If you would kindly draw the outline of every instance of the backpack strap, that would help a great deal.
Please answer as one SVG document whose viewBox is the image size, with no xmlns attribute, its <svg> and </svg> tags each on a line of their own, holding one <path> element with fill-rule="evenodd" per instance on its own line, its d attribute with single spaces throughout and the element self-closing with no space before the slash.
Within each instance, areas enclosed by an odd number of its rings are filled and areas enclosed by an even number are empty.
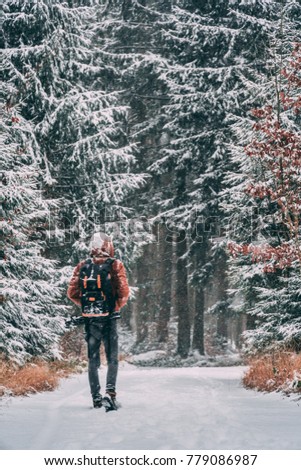
<svg viewBox="0 0 301 470">
<path fill-rule="evenodd" d="M 82 272 L 89 271 L 89 268 L 90 270 L 93 263 L 92 259 L 90 258 L 86 260 L 85 261 L 80 271 Z"/>
<path fill-rule="evenodd" d="M 81 284 L 81 282 L 83 283 L 83 287 L 86 288 L 87 283 L 87 279 L 90 275 L 92 266 L 93 263 L 91 258 L 90 258 L 86 260 L 85 261 L 83 265 L 80 270 L 80 277 L 79 281 Z"/>
<path fill-rule="evenodd" d="M 109 258 L 104 262 L 107 264 L 111 267 L 111 266 L 115 260 L 115 258 Z"/>
<path fill-rule="evenodd" d="M 110 258 L 106 259 L 102 266 L 106 266 L 106 271 L 108 271 L 109 272 L 113 263 L 115 260 L 115 258 Z"/>
</svg>

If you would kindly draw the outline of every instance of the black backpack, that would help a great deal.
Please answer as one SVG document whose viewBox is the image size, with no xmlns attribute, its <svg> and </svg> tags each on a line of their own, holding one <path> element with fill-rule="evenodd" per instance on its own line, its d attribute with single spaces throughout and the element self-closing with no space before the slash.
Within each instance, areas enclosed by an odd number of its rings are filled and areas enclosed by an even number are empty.
<svg viewBox="0 0 301 470">
<path fill-rule="evenodd" d="M 108 317 L 108 315 L 114 311 L 115 305 L 115 299 L 113 295 L 111 280 L 111 275 L 110 273 L 112 264 L 115 260 L 113 258 L 109 258 L 102 264 L 93 263 L 92 259 L 86 260 L 79 273 L 79 279 L 81 295 L 82 315 L 85 317 Z"/>
</svg>

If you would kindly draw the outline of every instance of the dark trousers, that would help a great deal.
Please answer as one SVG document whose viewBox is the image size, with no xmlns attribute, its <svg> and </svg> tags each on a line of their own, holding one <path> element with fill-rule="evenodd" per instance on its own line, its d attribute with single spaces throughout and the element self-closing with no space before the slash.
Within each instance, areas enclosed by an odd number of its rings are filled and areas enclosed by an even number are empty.
<svg viewBox="0 0 301 470">
<path fill-rule="evenodd" d="M 88 349 L 88 358 L 89 362 L 88 371 L 89 381 L 91 393 L 93 398 L 97 397 L 100 393 L 100 388 L 101 390 L 99 379 L 98 370 L 100 366 L 100 346 L 103 341 L 108 367 L 107 371 L 106 384 L 106 391 L 116 391 L 116 383 L 118 368 L 118 343 L 117 320 L 112 319 L 101 323 L 94 322 L 86 326 L 86 337 Z"/>
</svg>

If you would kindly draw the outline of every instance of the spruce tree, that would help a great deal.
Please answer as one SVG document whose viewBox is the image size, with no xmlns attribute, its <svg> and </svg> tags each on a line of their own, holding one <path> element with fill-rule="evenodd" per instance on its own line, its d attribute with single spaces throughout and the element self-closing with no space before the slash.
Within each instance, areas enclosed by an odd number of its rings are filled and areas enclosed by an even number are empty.
<svg viewBox="0 0 301 470">
<path fill-rule="evenodd" d="M 122 104 L 119 91 L 115 84 L 119 80 L 117 68 L 105 62 L 107 55 L 103 47 L 99 47 L 99 38 L 97 34 L 97 16 L 101 24 L 105 10 L 93 0 L 60 2 L 47 0 L 31 1 L 7 0 L 4 5 L 2 46 L 3 54 L 14 73 L 3 77 L 4 82 L 15 88 L 16 92 L 12 96 L 9 91 L 5 97 L 9 103 L 18 104 L 21 118 L 31 123 L 32 139 L 35 145 L 35 162 L 40 170 L 37 177 L 43 200 L 56 199 L 56 204 L 49 205 L 45 252 L 49 258 L 54 257 L 60 262 L 55 273 L 65 288 L 74 264 L 88 253 L 87 248 L 92 233 L 100 228 L 104 229 L 117 240 L 116 256 L 124 256 L 127 262 L 137 248 L 136 229 L 128 218 L 134 214 L 125 199 L 144 182 L 144 176 L 137 172 L 134 146 L 129 143 L 127 133 L 128 107 Z"/>
<path fill-rule="evenodd" d="M 192 306 L 193 316 L 193 348 L 204 353 L 204 332 L 203 319 L 208 311 L 206 320 L 226 336 L 225 318 L 229 312 L 227 296 L 226 255 L 221 240 L 224 212 L 220 202 L 220 196 L 224 188 L 224 177 L 231 164 L 227 147 L 231 137 L 230 125 L 235 116 L 245 115 L 251 100 L 250 84 L 255 82 L 264 70 L 266 55 L 264 41 L 271 26 L 270 22 L 275 14 L 275 3 L 258 2 L 252 5 L 229 1 L 200 3 L 187 0 L 175 2 L 169 15 L 161 20 L 163 52 L 166 62 L 161 64 L 160 81 L 165 84 L 168 100 L 161 109 L 164 121 L 163 129 L 168 137 L 167 145 L 163 145 L 156 160 L 151 167 L 152 174 L 157 176 L 168 172 L 172 174 L 170 186 L 163 188 L 157 211 L 168 220 L 175 232 L 185 230 L 189 241 L 187 245 L 186 267 L 189 271 L 189 281 L 198 292 L 194 298 L 198 303 Z M 216 237 L 219 243 L 211 243 Z M 219 289 L 215 289 L 215 283 L 219 283 Z"/>
<path fill-rule="evenodd" d="M 81 257 L 87 255 L 87 242 L 94 230 L 107 223 L 107 230 L 122 238 L 118 225 L 131 211 L 121 201 L 144 182 L 143 176 L 132 171 L 135 164 L 134 148 L 129 144 L 126 132 L 127 108 L 120 104 L 119 93 L 112 86 L 118 72 L 113 66 L 105 65 L 103 49 L 97 47 L 96 32 L 98 7 L 95 1 L 72 1 L 66 2 L 43 0 L 37 2 L 30 1 L 7 2 L 4 23 L 5 48 L 9 51 L 23 87 L 20 92 L 20 99 L 24 102 L 23 115 L 35 122 L 34 132 L 41 151 L 41 167 L 46 168 L 43 188 L 47 196 L 59 198 L 61 202 L 60 209 L 51 213 L 50 228 L 52 235 L 48 250 L 65 263 L 77 261 Z M 99 12 L 101 22 L 103 8 Z"/>
<path fill-rule="evenodd" d="M 158 149 L 162 145 L 163 139 L 161 107 L 167 98 L 164 92 L 164 83 L 158 79 L 164 59 L 161 53 L 160 23 L 170 8 L 170 2 L 154 2 L 150 5 L 143 2 L 127 0 L 123 2 L 112 2 L 103 14 L 103 21 L 97 26 L 97 34 L 100 44 L 107 56 L 106 60 L 115 66 L 120 72 L 120 79 L 113 84 L 122 91 L 120 98 L 122 103 L 129 107 L 130 111 L 127 130 L 130 142 L 135 145 L 138 172 L 149 173 L 148 168 L 156 159 Z M 132 239 L 137 241 L 131 262 L 133 266 L 132 281 L 137 290 L 133 309 L 133 322 L 137 335 L 137 349 L 155 347 L 168 337 L 168 320 L 170 315 L 171 259 L 168 255 L 171 246 L 165 244 L 164 223 L 153 219 L 157 214 L 156 205 L 161 193 L 161 188 L 168 183 L 169 176 L 160 178 L 156 174 L 155 178 L 148 177 L 144 186 L 129 196 L 128 201 L 133 211 L 133 225 L 136 229 L 136 233 L 131 233 Z"/>
<path fill-rule="evenodd" d="M 252 239 L 242 241 L 240 233 L 240 243 L 229 243 L 231 253 L 243 255 L 240 272 L 245 274 L 241 280 L 241 284 L 253 289 L 256 301 L 248 305 L 248 313 L 254 317 L 255 329 L 246 333 L 246 345 L 249 352 L 264 351 L 281 347 L 300 350 L 301 327 L 300 310 L 300 267 L 301 263 L 300 248 L 301 239 L 300 226 L 300 179 L 301 149 L 299 128 L 300 98 L 300 45 L 296 45 L 291 56 L 281 59 L 281 68 L 277 71 L 273 99 L 262 107 L 253 111 L 255 119 L 252 138 L 245 148 L 247 159 L 252 161 L 252 170 L 244 183 L 245 198 L 253 198 L 251 203 L 256 210 L 256 223 L 252 232 Z M 247 266 L 249 256 L 256 267 Z M 257 272 L 257 283 L 254 273 Z"/>
<path fill-rule="evenodd" d="M 0 140 L 2 193 L 1 194 L 1 217 L 2 221 L 1 264 L 3 272 L 3 289 L 1 293 L 1 304 L 0 333 L 1 351 L 8 360 L 21 364 L 35 357 L 44 358 L 59 357 L 58 342 L 59 335 L 65 330 L 62 314 L 65 308 L 57 303 L 60 293 L 55 281 L 56 277 L 55 262 L 43 256 L 45 248 L 45 228 L 49 211 L 53 203 L 42 198 L 40 187 L 41 171 L 38 164 L 39 149 L 36 145 L 31 123 L 22 118 L 21 106 L 15 105 L 19 90 L 9 83 L 1 81 L 1 129 Z M 4 61 L 4 71 L 12 81 L 16 79 L 14 67 L 8 62 Z"/>
</svg>

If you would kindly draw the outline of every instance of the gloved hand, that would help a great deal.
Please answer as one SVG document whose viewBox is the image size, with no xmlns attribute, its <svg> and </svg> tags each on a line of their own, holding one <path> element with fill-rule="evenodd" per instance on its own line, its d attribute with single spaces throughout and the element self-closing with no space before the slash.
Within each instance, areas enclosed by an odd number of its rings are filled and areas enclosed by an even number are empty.
<svg viewBox="0 0 301 470">
<path fill-rule="evenodd" d="M 109 315 L 110 320 L 111 319 L 119 319 L 121 316 L 120 311 L 115 311 L 113 312 Z"/>
<path fill-rule="evenodd" d="M 84 317 L 78 316 L 70 316 L 65 320 L 65 324 L 66 328 L 70 329 L 70 328 L 79 326 L 83 324 L 84 324 L 85 320 Z"/>
</svg>

